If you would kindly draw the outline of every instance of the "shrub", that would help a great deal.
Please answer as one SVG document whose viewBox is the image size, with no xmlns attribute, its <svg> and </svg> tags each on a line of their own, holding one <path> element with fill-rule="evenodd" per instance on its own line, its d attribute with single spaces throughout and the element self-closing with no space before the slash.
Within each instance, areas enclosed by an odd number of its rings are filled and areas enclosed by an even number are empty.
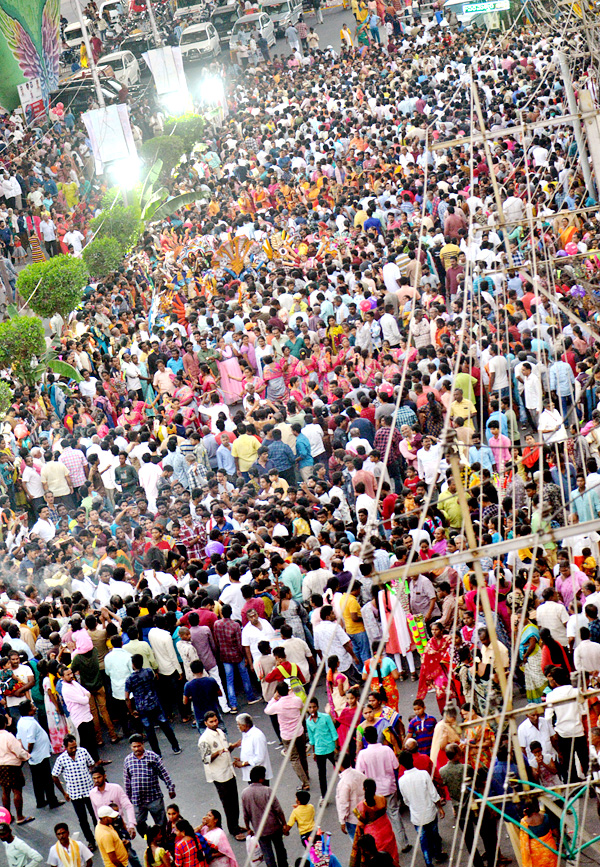
<svg viewBox="0 0 600 867">
<path fill-rule="evenodd" d="M 105 237 L 97 237 L 83 249 L 83 257 L 89 271 L 92 276 L 99 279 L 103 278 L 108 274 L 118 269 L 122 261 L 124 254 L 120 244 L 115 238 Z"/>
<path fill-rule="evenodd" d="M 114 238 L 120 246 L 123 255 L 136 244 L 142 229 L 142 224 L 139 205 L 134 204 L 129 206 L 116 205 L 103 211 L 91 221 L 91 226 L 96 234 L 96 238 Z"/>
<path fill-rule="evenodd" d="M 185 151 L 184 139 L 178 135 L 164 135 L 149 139 L 143 143 L 140 149 L 140 154 L 149 167 L 153 165 L 159 158 L 163 163 L 161 174 L 169 178 L 172 171 L 179 162 Z"/>
<path fill-rule="evenodd" d="M 39 317 L 20 315 L 0 323 L 0 367 L 12 369 L 17 379 L 31 382 L 33 378 L 32 360 L 36 357 L 41 357 L 46 350 L 43 325 Z"/>
<path fill-rule="evenodd" d="M 85 264 L 81 259 L 66 255 L 59 255 L 43 263 L 36 263 L 29 265 L 20 272 L 17 278 L 17 288 L 22 298 L 34 312 L 43 317 L 50 317 L 56 313 L 66 317 L 80 304 L 84 288 L 88 281 L 89 275 Z"/>
<path fill-rule="evenodd" d="M 169 134 L 174 128 L 173 134 L 179 137 L 183 140 L 184 152 L 189 154 L 195 145 L 203 140 L 203 136 L 206 123 L 203 116 L 192 114 L 187 114 L 180 117 L 169 119 L 165 124 L 165 134 Z"/>
</svg>

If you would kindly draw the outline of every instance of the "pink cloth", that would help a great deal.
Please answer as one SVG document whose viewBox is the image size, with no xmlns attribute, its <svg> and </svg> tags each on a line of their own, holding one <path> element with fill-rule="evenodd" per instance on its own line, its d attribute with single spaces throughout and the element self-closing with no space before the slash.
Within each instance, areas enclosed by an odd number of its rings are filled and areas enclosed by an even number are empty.
<svg viewBox="0 0 600 867">
<path fill-rule="evenodd" d="M 374 779 L 376 783 L 376 794 L 386 796 L 392 794 L 396 788 L 396 780 L 395 771 L 399 767 L 399 763 L 391 747 L 381 744 L 370 744 L 358 753 L 356 764 L 356 769 L 362 773 L 368 778 Z"/>
<path fill-rule="evenodd" d="M 72 637 L 75 643 L 77 654 L 83 654 L 93 649 L 93 643 L 88 632 L 82 629 L 72 633 Z"/>
<path fill-rule="evenodd" d="M 287 740 L 291 740 L 301 729 L 299 722 L 303 706 L 302 700 L 297 696 L 291 693 L 287 696 L 284 696 L 278 699 L 272 698 L 265 707 L 265 713 L 272 715 L 277 715 L 280 727 L 280 731 L 282 739 Z"/>
<path fill-rule="evenodd" d="M 90 693 L 76 681 L 74 680 L 69 683 L 63 680 L 62 689 L 62 696 L 74 726 L 77 727 L 82 723 L 92 721 L 93 717 L 90 708 Z"/>
<path fill-rule="evenodd" d="M 15 766 L 20 767 L 23 761 L 29 760 L 29 754 L 23 747 L 20 741 L 12 734 L 5 730 L 0 730 L 0 766 Z"/>
<path fill-rule="evenodd" d="M 511 454 L 510 450 L 512 443 L 510 439 L 506 436 L 499 434 L 498 438 L 493 437 L 493 436 L 488 439 L 488 444 L 492 451 L 498 472 L 502 473 L 506 463 L 511 461 Z"/>
<path fill-rule="evenodd" d="M 89 795 L 96 817 L 98 817 L 98 811 L 101 806 L 109 806 L 114 803 L 117 807 L 117 810 L 128 828 L 136 826 L 135 812 L 132 804 L 122 787 L 117 784 L 106 783 L 104 791 L 100 792 L 97 787 L 92 788 Z"/>
</svg>

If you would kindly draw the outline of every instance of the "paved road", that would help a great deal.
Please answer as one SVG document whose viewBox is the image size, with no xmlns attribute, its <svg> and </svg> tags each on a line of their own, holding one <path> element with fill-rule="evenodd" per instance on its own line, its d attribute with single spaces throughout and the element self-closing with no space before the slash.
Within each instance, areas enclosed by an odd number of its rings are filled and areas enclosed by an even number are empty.
<svg viewBox="0 0 600 867">
<path fill-rule="evenodd" d="M 213 786 L 207 783 L 197 755 L 197 732 L 189 726 L 178 725 L 177 734 L 184 752 L 177 756 L 173 756 L 161 733 L 158 734 L 168 768 L 177 785 L 177 801 L 183 815 L 196 826 L 210 807 L 222 808 Z M 36 821 L 14 831 L 46 857 L 50 846 L 54 841 L 53 826 L 57 821 L 68 821 L 73 830 L 79 827 L 70 804 L 53 811 L 36 809 L 29 781 L 25 789 L 25 813 L 37 815 Z M 348 864 L 351 849 L 349 838 L 341 833 L 334 804 L 330 803 L 326 808 L 321 828 L 332 832 L 332 847 L 344 867 Z M 270 720 L 262 711 L 262 705 L 255 705 L 249 709 L 257 724 L 272 743 L 270 747 L 273 769 L 276 776 L 283 760 L 276 748 L 275 737 Z M 109 781 L 122 784 L 122 762 L 129 748 L 126 743 L 103 750 L 103 757 L 112 759 L 113 763 L 107 767 Z M 285 813 L 289 814 L 295 799 L 295 792 L 299 786 L 298 779 L 288 765 L 285 771 L 279 791 L 279 798 Z M 417 684 L 409 682 L 400 683 L 400 711 L 406 724 L 410 717 Z M 286 841 L 290 866 L 303 852 L 295 829 Z M 453 828 L 452 810 L 447 808 L 445 820 L 441 823 L 441 833 L 450 850 Z M 313 761 L 311 769 L 312 801 L 316 807 L 319 800 L 319 793 L 316 766 Z M 226 723 L 230 740 L 237 740 L 239 736 L 234 715 L 227 715 Z M 234 851 L 241 867 L 245 861 L 245 845 L 232 840 Z M 412 854 L 402 857 L 402 865 L 414 864 L 421 867 L 424 863 L 419 849 L 413 863 Z M 409 837 L 414 843 L 416 835 L 405 812 L 404 818 Z M 439 717 L 434 697 L 429 696 L 428 711 Z M 324 687 L 320 685 L 317 692 L 322 708 L 326 701 Z M 136 849 L 141 856 L 144 850 L 143 842 L 136 840 Z M 509 843 L 505 839 L 502 850 L 510 855 Z M 94 867 L 100 867 L 101 860 L 97 853 L 94 858 Z M 466 864 L 466 856 L 455 862 Z M 245 710 L 244 703 L 240 700 L 240 711 Z M 238 785 L 241 793 L 244 784 L 239 780 Z"/>
</svg>

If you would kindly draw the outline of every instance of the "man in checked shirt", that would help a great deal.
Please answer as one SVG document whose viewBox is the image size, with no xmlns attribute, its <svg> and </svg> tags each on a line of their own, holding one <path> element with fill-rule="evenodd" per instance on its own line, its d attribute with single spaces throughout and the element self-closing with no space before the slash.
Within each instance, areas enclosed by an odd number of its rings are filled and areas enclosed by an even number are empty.
<svg viewBox="0 0 600 867">
<path fill-rule="evenodd" d="M 146 830 L 146 819 L 149 812 L 157 825 L 163 825 L 166 821 L 165 805 L 160 786 L 160 779 L 164 782 L 171 800 L 176 797 L 175 785 L 168 772 L 160 756 L 150 750 L 145 749 L 143 740 L 144 736 L 139 734 L 132 734 L 129 739 L 131 747 L 131 752 L 124 761 L 124 776 L 125 792 L 134 806 L 136 821 L 140 833 L 145 834 Z"/>
</svg>

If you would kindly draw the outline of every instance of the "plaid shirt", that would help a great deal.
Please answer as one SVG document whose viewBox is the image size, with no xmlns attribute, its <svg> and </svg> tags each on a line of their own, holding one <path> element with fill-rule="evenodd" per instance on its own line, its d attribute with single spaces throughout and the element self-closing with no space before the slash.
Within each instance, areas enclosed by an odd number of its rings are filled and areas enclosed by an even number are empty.
<svg viewBox="0 0 600 867">
<path fill-rule="evenodd" d="M 418 420 L 416 414 L 410 406 L 399 406 L 396 416 L 396 428 L 399 430 L 404 423 L 411 426 L 417 423 Z"/>
<path fill-rule="evenodd" d="M 86 748 L 78 747 L 73 759 L 65 750 L 58 758 L 54 765 L 52 773 L 55 777 L 63 776 L 70 799 L 79 799 L 88 797 L 93 785 L 92 777 L 89 770 L 95 763 Z"/>
<path fill-rule="evenodd" d="M 278 471 L 287 471 L 295 466 L 295 456 L 291 448 L 286 444 L 281 441 L 274 441 L 268 445 L 269 460 L 272 460 L 275 467 Z"/>
<path fill-rule="evenodd" d="M 384 458 L 389 436 L 391 431 L 392 437 L 392 441 L 388 458 L 386 464 L 388 465 L 396 463 L 399 458 L 399 444 L 401 437 L 397 428 L 391 428 L 386 426 L 379 429 L 376 434 L 374 440 L 374 448 L 380 451 L 382 459 Z"/>
<path fill-rule="evenodd" d="M 244 658 L 244 653 L 241 640 L 241 626 L 236 622 L 229 618 L 223 618 L 215 622 L 213 626 L 213 632 L 219 651 L 221 661 L 234 664 L 241 662 Z"/>
<path fill-rule="evenodd" d="M 86 481 L 86 475 L 85 470 L 88 466 L 87 460 L 84 454 L 79 450 L 67 447 L 62 453 L 59 459 L 69 471 L 73 487 L 78 488 Z"/>
<path fill-rule="evenodd" d="M 195 520 L 190 527 L 184 521 L 181 525 L 180 530 L 179 539 L 185 546 L 187 550 L 187 555 L 189 560 L 199 560 L 203 558 L 206 544 L 206 534 L 204 526 L 201 521 Z M 191 541 L 195 536 L 199 537 L 199 541 Z"/>
<path fill-rule="evenodd" d="M 148 712 L 160 709 L 160 705 L 158 699 L 155 686 L 155 680 L 153 671 L 148 668 L 144 668 L 139 671 L 134 671 L 127 679 L 125 685 L 126 692 L 133 697 L 136 708 L 142 718 Z"/>
<path fill-rule="evenodd" d="M 188 464 L 188 475 L 190 482 L 190 489 L 201 488 L 207 484 L 208 478 L 208 474 L 207 467 L 203 464 L 197 462 L 192 465 Z"/>
<path fill-rule="evenodd" d="M 175 786 L 160 756 L 151 750 L 146 750 L 141 758 L 136 758 L 132 753 L 128 754 L 124 762 L 124 779 L 125 791 L 135 808 L 144 806 L 162 797 L 160 786 L 161 778 L 169 792 L 174 790 Z"/>
<path fill-rule="evenodd" d="M 184 838 L 176 841 L 174 853 L 174 857 L 175 867 L 199 867 L 205 863 L 205 860 L 200 861 L 198 853 L 198 847 L 196 843 L 189 838 Z"/>
</svg>

